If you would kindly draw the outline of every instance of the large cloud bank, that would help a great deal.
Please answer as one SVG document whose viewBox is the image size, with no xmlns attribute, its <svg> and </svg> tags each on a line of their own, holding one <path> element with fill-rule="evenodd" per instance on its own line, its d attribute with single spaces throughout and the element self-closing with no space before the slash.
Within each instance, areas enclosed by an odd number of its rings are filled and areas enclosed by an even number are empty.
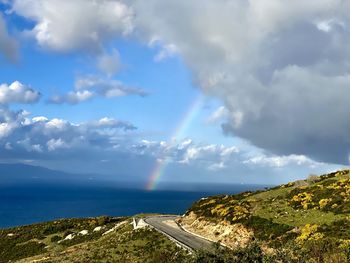
<svg viewBox="0 0 350 263">
<path fill-rule="evenodd" d="M 350 128 L 349 108 L 350 90 L 350 77 L 349 73 L 350 51 L 348 43 L 350 39 L 350 2 L 337 0 L 305 1 L 260 0 L 240 1 L 225 0 L 215 1 L 207 0 L 195 1 L 178 0 L 170 1 L 152 0 L 148 1 L 136 0 L 133 5 L 136 15 L 136 28 L 140 28 L 140 34 L 145 41 L 156 37 L 168 45 L 175 45 L 179 53 L 193 72 L 198 85 L 208 94 L 216 96 L 223 100 L 229 112 L 228 120 L 223 126 L 224 133 L 244 138 L 257 146 L 277 154 L 303 154 L 322 161 L 348 164 L 350 143 L 348 132 Z"/>
<path fill-rule="evenodd" d="M 268 156 L 261 153 L 254 153 L 240 149 L 235 146 L 226 146 L 218 144 L 209 144 L 199 143 L 188 139 L 180 141 L 150 141 L 142 139 L 137 135 L 135 126 L 128 122 L 105 117 L 98 120 L 79 123 L 72 123 L 66 120 L 54 118 L 50 119 L 44 116 L 33 116 L 24 110 L 16 111 L 10 110 L 5 107 L 0 107 L 0 142 L 1 160 L 30 161 L 36 164 L 44 163 L 50 166 L 62 163 L 66 166 L 64 170 L 73 171 L 79 166 L 78 172 L 95 172 L 118 175 L 129 172 L 132 177 L 142 176 L 145 180 L 145 171 L 151 172 L 156 163 L 165 163 L 175 169 L 184 169 L 188 172 L 195 169 L 202 177 L 208 176 L 209 180 L 214 180 L 212 173 L 238 177 L 242 173 L 252 172 L 256 167 L 261 171 L 267 171 L 271 172 L 276 169 L 291 167 L 295 169 L 307 168 L 312 169 L 324 168 L 324 164 L 315 162 L 304 156 L 299 155 L 283 156 Z M 188 174 L 183 174 L 183 180 L 190 180 L 192 176 L 188 178 Z"/>
<path fill-rule="evenodd" d="M 53 50 L 68 51 L 79 49 L 100 50 L 104 43 L 116 38 L 128 36 L 151 46 L 156 42 L 163 46 L 156 60 L 161 60 L 178 54 L 191 70 L 196 83 L 206 94 L 220 98 L 225 104 L 227 120 L 222 126 L 226 134 L 238 136 L 267 151 L 281 155 L 305 155 L 320 161 L 347 164 L 349 160 L 350 137 L 347 135 L 350 128 L 349 108 L 350 88 L 350 51 L 348 43 L 350 39 L 350 3 L 346 1 L 334 0 L 285 1 L 281 0 L 168 0 L 142 0 L 124 1 L 102 0 L 97 1 L 13 0 L 11 6 L 11 10 L 37 23 L 30 32 L 40 45 Z M 83 93 L 79 92 L 60 98 L 59 102 L 76 103 L 91 98 L 88 92 Z"/>
</svg>

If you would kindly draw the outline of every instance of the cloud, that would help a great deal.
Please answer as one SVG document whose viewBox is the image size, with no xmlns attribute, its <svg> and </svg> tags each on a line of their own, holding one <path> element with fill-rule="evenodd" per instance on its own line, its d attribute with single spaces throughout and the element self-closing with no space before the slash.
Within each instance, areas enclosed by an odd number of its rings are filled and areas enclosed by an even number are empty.
<svg viewBox="0 0 350 263">
<path fill-rule="evenodd" d="M 19 58 L 18 45 L 17 41 L 8 34 L 7 30 L 6 25 L 1 12 L 0 13 L 0 53 L 2 53 L 6 59 L 12 62 L 17 62 Z"/>
<path fill-rule="evenodd" d="M 34 144 L 30 138 L 25 138 L 25 139 L 17 141 L 16 143 L 23 148 L 28 152 L 33 152 L 42 153 L 43 151 L 43 146 L 39 144 Z"/>
<path fill-rule="evenodd" d="M 14 0 L 12 6 L 12 11 L 19 15 L 35 22 L 35 27 L 27 33 L 34 37 L 40 46 L 60 52 L 68 52 L 76 50 L 83 49 L 96 52 L 101 50 L 103 42 L 111 40 L 119 36 L 124 36 L 130 34 L 133 30 L 133 11 L 121 1 L 105 0 L 93 1 L 95 0 L 77 0 L 73 1 L 65 0 Z"/>
<path fill-rule="evenodd" d="M 300 165 L 298 166 L 306 165 L 312 167 L 316 167 L 314 166 L 322 165 L 310 159 L 303 155 L 299 155 L 279 156 L 269 156 L 262 154 L 261 155 L 257 155 L 252 157 L 245 160 L 244 163 L 247 164 L 266 166 L 277 168 L 281 168 L 291 164 Z"/>
<path fill-rule="evenodd" d="M 139 38 L 147 44 L 155 38 L 165 45 L 174 45 L 179 55 L 192 71 L 195 82 L 207 95 L 217 97 L 223 101 L 228 112 L 227 123 L 223 125 L 223 130 L 226 134 L 240 137 L 263 149 L 278 155 L 304 155 L 320 161 L 345 164 L 349 162 L 350 141 L 347 132 L 350 128 L 348 102 L 350 98 L 349 81 L 350 50 L 347 44 L 350 39 L 350 3 L 341 0 L 304 1 L 298 0 L 286 3 L 280 0 L 221 1 L 199 0 L 190 1 L 182 0 L 170 1 L 152 0 L 148 1 L 134 0 L 132 4 L 135 14 L 135 27 Z"/>
<path fill-rule="evenodd" d="M 177 53 L 177 47 L 175 45 L 171 44 L 166 44 L 168 45 L 163 45 L 161 49 L 155 57 L 154 59 L 157 63 L 158 62 L 162 61 L 168 58 L 174 57 Z"/>
<path fill-rule="evenodd" d="M 113 49 L 110 54 L 106 53 L 101 54 L 97 59 L 97 67 L 104 73 L 110 77 L 114 75 L 119 71 L 121 67 L 120 56 L 119 52 L 115 49 Z"/>
<path fill-rule="evenodd" d="M 229 115 L 229 111 L 223 106 L 221 106 L 215 110 L 207 119 L 206 122 L 210 124 L 213 123 L 221 122 L 226 120 Z"/>
<path fill-rule="evenodd" d="M 86 91 L 72 91 L 63 96 L 59 95 L 55 95 L 50 98 L 49 101 L 50 103 L 57 104 L 69 103 L 70 104 L 77 104 L 91 99 L 97 96 L 93 93 L 89 91 L 85 90 Z"/>
<path fill-rule="evenodd" d="M 81 151 L 85 151 L 91 149 L 92 152 L 99 150 L 104 151 L 112 150 L 118 142 L 118 137 L 121 141 L 122 136 L 137 128 L 131 123 L 105 117 L 98 120 L 75 124 L 66 120 L 54 118 L 52 119 L 42 116 L 30 118 L 30 113 L 23 111 L 14 111 L 4 108 L 0 108 L 0 143 L 7 151 L 1 156 L 5 158 L 7 154 L 15 154 L 18 158 L 21 156 L 27 156 L 26 153 L 33 153 L 32 158 L 38 157 L 34 154 L 39 154 L 52 153 L 62 149 L 65 154 L 69 155 Z"/>
<path fill-rule="evenodd" d="M 176 141 L 176 140 L 169 142 L 162 141 L 160 142 L 144 140 L 139 143 L 134 145 L 133 148 L 135 153 L 152 156 L 159 161 L 167 161 L 167 162 L 200 167 L 210 170 L 226 168 L 226 164 L 230 163 L 233 160 L 240 160 L 239 149 L 235 146 L 228 146 L 213 144 L 197 144 L 190 139 L 187 139 L 182 141 Z"/>
<path fill-rule="evenodd" d="M 116 176 L 122 176 L 143 181 L 147 180 L 149 175 L 160 162 L 170 169 L 165 169 L 163 180 L 183 182 L 193 181 L 210 182 L 250 182 L 263 183 L 282 182 L 303 177 L 311 171 L 317 173 L 334 168 L 327 164 L 316 162 L 304 156 L 299 155 L 283 156 L 272 155 L 252 150 L 243 150 L 234 145 L 226 146 L 219 144 L 212 144 L 198 143 L 190 139 L 178 141 L 158 141 L 140 140 L 140 134 L 135 133 L 136 127 L 128 122 L 106 117 L 81 123 L 73 123 L 66 120 L 55 118 L 51 119 L 44 116 L 33 116 L 25 111 L 13 111 L 6 108 L 0 108 L 0 141 L 1 161 L 6 162 L 10 161 L 23 162 L 30 160 L 32 164 L 73 172 L 105 174 L 102 178 L 114 180 Z M 280 173 L 283 168 L 283 177 Z"/>
<path fill-rule="evenodd" d="M 88 122 L 88 126 L 98 128 L 119 128 L 124 130 L 125 131 L 132 130 L 136 130 L 137 128 L 132 124 L 128 122 L 122 121 L 117 120 L 112 118 L 104 117 L 97 121 L 94 121 Z"/>
<path fill-rule="evenodd" d="M 16 81 L 9 85 L 7 84 L 0 84 L 0 104 L 21 103 L 27 103 L 25 104 L 36 103 L 40 99 L 41 95 L 38 91 L 36 91 L 29 87 L 23 84 L 18 81 Z"/>
<path fill-rule="evenodd" d="M 340 0 L 303 1 L 299 0 L 286 3 L 281 0 L 218 1 L 204 0 L 185 1 L 135 0 L 128 2 L 102 0 L 98 1 L 14 0 L 11 8 L 14 12 L 35 22 L 34 28 L 29 32 L 41 46 L 61 52 L 77 50 L 101 51 L 101 47 L 109 41 L 122 36 L 131 36 L 147 45 L 160 49 L 154 60 L 161 60 L 176 54 L 190 69 L 196 85 L 208 95 L 220 98 L 225 104 L 226 113 L 222 117 L 228 121 L 222 126 L 225 134 L 240 137 L 265 150 L 269 160 L 284 163 L 293 163 L 272 159 L 279 156 L 302 156 L 322 162 L 348 163 L 350 142 L 346 133 L 350 128 L 348 103 L 349 95 L 349 53 L 350 4 Z M 139 153 L 150 153 L 149 148 L 154 150 L 149 156 L 174 160 L 175 164 L 203 163 L 205 167 L 224 170 L 233 166 L 214 149 L 220 146 L 196 145 L 187 141 L 177 146 L 164 142 L 153 142 L 134 144 Z M 74 90 L 66 94 L 53 97 L 50 102 L 72 104 L 90 100 L 97 97 L 114 97 L 132 94 L 144 96 L 144 90 L 126 87 L 118 81 L 92 76 L 77 79 Z M 77 132 L 88 126 L 75 125 L 62 120 L 47 120 L 43 118 L 29 121 L 34 128 L 44 124 L 46 141 L 37 143 L 34 135 L 32 145 L 41 145 L 45 153 L 48 141 L 53 140 L 49 145 L 80 145 L 82 138 L 93 138 Z M 91 129 L 99 134 L 96 139 L 109 149 L 123 149 L 119 143 L 107 144 L 116 139 L 110 137 L 108 129 L 95 128 Z M 102 72 L 112 75 L 118 70 L 114 60 L 112 52 L 98 63 Z M 22 125 L 18 121 L 8 122 L 1 122 L 0 137 L 5 138 Z M 56 135 L 71 128 L 74 140 Z M 3 144 L 13 148 L 25 138 Z M 214 162 L 206 162 L 210 153 Z M 255 157 L 255 161 L 267 159 Z M 29 122 L 24 116 L 22 122 Z"/>
<path fill-rule="evenodd" d="M 50 98 L 49 103 L 60 104 L 66 103 L 71 104 L 75 104 L 90 100 L 97 97 L 112 98 L 125 96 L 130 95 L 137 95 L 143 97 L 147 95 L 147 92 L 139 88 L 127 87 L 122 83 L 116 80 L 110 79 L 106 79 L 98 77 L 92 76 L 85 76 L 87 77 L 78 78 L 75 83 L 74 91 L 72 91 L 64 95 L 56 95 Z"/>
<path fill-rule="evenodd" d="M 302 155 L 291 155 L 281 156 L 269 154 L 254 147 L 241 149 L 234 145 L 226 146 L 219 144 L 212 144 L 198 143 L 190 139 L 179 141 L 173 140 L 168 142 L 143 140 L 135 143 L 129 152 L 146 157 L 152 156 L 157 165 L 162 164 L 164 168 L 162 173 L 166 180 L 190 181 L 225 182 L 239 182 L 250 183 L 252 182 L 264 184 L 285 182 L 305 178 L 310 172 L 317 173 L 339 169 L 337 166 L 314 161 L 307 157 Z"/>
<path fill-rule="evenodd" d="M 56 139 L 51 139 L 46 143 L 48 151 L 51 152 L 49 151 L 54 151 L 58 149 L 67 148 L 69 148 L 68 144 L 65 142 L 60 138 Z"/>
<path fill-rule="evenodd" d="M 155 55 L 154 60 L 154 61 L 159 62 L 164 60 L 168 58 L 174 57 L 178 52 L 176 45 L 172 44 L 166 44 L 162 43 L 162 40 L 157 37 L 154 37 L 149 41 L 148 46 L 151 48 L 158 48 L 160 49 L 158 53 Z"/>
</svg>

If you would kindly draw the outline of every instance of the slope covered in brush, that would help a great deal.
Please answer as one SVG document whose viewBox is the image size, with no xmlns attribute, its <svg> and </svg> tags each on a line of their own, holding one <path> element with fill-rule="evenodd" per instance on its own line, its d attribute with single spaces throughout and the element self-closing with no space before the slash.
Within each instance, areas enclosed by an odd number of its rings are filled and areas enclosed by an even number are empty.
<svg viewBox="0 0 350 263">
<path fill-rule="evenodd" d="M 344 261 L 350 260 L 350 180 L 349 169 L 320 176 L 310 176 L 307 180 L 303 180 L 286 184 L 263 191 L 247 192 L 235 195 L 220 195 L 201 199 L 190 208 L 180 222 L 187 229 L 207 237 L 212 240 L 221 242 L 234 249 L 238 249 L 249 245 L 253 240 L 257 240 L 264 249 L 266 254 L 274 254 L 288 251 L 296 257 L 305 253 L 306 257 L 319 256 L 313 254 L 321 253 L 323 257 L 330 257 L 341 255 Z"/>
</svg>

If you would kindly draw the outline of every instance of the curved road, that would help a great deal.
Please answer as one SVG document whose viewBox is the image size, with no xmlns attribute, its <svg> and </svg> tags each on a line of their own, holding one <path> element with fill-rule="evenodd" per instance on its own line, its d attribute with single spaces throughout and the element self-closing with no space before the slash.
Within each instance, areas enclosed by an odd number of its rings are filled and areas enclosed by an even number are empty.
<svg viewBox="0 0 350 263">
<path fill-rule="evenodd" d="M 179 217 L 175 216 L 155 216 L 153 217 L 148 217 L 144 219 L 145 222 L 153 227 L 160 232 L 164 233 L 174 239 L 185 247 L 194 250 L 204 250 L 202 249 L 208 250 L 212 249 L 212 242 L 191 234 L 185 231 L 176 224 L 175 219 Z"/>
</svg>

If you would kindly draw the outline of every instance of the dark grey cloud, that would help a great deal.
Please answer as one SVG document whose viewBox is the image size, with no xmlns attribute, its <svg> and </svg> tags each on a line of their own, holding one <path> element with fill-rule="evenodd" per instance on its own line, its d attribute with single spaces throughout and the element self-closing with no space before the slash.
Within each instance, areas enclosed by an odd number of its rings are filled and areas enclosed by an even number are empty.
<svg viewBox="0 0 350 263">
<path fill-rule="evenodd" d="M 0 54 L 1 54 L 8 60 L 12 62 L 17 62 L 19 57 L 18 46 L 18 44 L 16 40 L 10 36 L 7 30 L 7 28 L 1 12 L 0 13 Z"/>
<path fill-rule="evenodd" d="M 350 80 L 349 76 L 350 64 L 350 50 L 347 44 L 350 36 L 350 4 L 341 0 L 303 1 L 299 0 L 286 3 L 280 0 L 222 1 L 193 1 L 177 0 L 164 2 L 159 0 L 142 1 L 134 0 L 133 7 L 136 15 L 135 24 L 141 39 L 146 42 L 156 38 L 166 45 L 174 45 L 178 53 L 193 72 L 194 81 L 208 95 L 217 97 L 223 100 L 228 111 L 226 123 L 222 127 L 226 134 L 240 137 L 269 152 L 281 155 L 306 155 L 319 161 L 348 164 L 349 160 L 350 141 L 347 132 L 350 128 L 348 100 L 350 100 Z"/>
</svg>

